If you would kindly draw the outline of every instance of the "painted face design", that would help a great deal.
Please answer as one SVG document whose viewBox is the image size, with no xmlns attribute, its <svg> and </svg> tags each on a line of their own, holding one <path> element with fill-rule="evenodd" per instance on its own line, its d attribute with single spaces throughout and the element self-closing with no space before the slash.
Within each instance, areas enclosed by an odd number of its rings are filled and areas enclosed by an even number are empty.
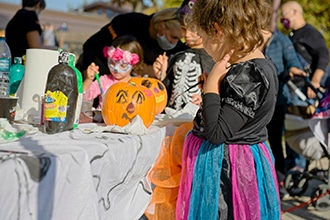
<svg viewBox="0 0 330 220">
<path fill-rule="evenodd" d="M 139 58 L 138 54 L 132 53 L 128 51 L 122 50 L 122 49 L 111 46 L 110 47 L 106 46 L 105 48 L 104 46 L 103 52 L 105 57 L 108 58 L 108 65 L 109 69 L 113 72 L 120 73 L 124 73 L 129 71 L 133 69 L 131 68 L 138 63 L 140 59 Z"/>
<path fill-rule="evenodd" d="M 128 63 L 124 63 L 122 60 L 118 61 L 117 61 L 113 59 L 109 59 L 108 62 L 108 66 L 110 70 L 110 71 L 118 73 L 124 73 L 128 72 L 132 70 L 133 65 L 132 65 Z"/>
<path fill-rule="evenodd" d="M 150 90 L 140 91 L 138 90 L 133 92 L 132 94 L 126 90 L 119 90 L 117 94 L 116 93 L 116 98 L 115 103 L 121 105 L 125 107 L 125 111 L 122 113 L 121 118 L 130 121 L 140 112 L 139 108 L 143 108 L 140 106 L 145 104 L 143 103 L 148 103 L 148 98 L 152 97 L 152 94 Z"/>
</svg>

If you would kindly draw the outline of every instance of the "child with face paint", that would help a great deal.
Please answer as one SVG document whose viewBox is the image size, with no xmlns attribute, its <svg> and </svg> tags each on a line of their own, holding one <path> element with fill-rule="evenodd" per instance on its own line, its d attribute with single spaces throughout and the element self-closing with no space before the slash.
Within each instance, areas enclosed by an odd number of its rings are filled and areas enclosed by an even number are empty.
<svg viewBox="0 0 330 220">
<path fill-rule="evenodd" d="M 99 67 L 93 61 L 88 67 L 86 73 L 86 77 L 83 83 L 83 87 L 84 91 L 88 91 L 94 99 L 102 95 L 100 87 L 101 87 L 104 93 L 106 92 L 109 87 L 115 83 L 120 82 L 128 82 L 134 74 L 134 71 L 139 68 L 139 66 L 143 61 L 143 51 L 140 45 L 133 36 L 126 35 L 119 37 L 113 42 L 112 46 L 108 46 L 104 47 L 103 52 L 105 58 L 107 58 L 107 64 L 111 74 L 105 74 L 100 77 L 100 86 L 98 81 L 93 79 L 96 79 L 96 74 L 100 74 Z M 101 98 L 99 100 L 97 108 L 101 108 L 102 104 Z"/>
</svg>

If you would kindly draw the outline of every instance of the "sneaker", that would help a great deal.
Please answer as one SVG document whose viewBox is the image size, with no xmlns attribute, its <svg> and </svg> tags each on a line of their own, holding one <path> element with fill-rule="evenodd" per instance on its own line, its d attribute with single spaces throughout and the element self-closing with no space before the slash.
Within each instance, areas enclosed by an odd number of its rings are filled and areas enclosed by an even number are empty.
<svg viewBox="0 0 330 220">
<path fill-rule="evenodd" d="M 284 186 L 284 183 L 282 182 L 280 182 L 279 191 L 280 195 L 280 199 L 283 200 L 291 196 L 289 194 L 288 192 Z"/>
</svg>

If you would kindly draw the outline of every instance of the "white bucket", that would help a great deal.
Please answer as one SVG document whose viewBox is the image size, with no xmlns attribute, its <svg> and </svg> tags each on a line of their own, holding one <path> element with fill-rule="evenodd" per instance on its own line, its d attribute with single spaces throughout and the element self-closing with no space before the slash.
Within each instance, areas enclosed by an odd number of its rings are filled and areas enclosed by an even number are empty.
<svg viewBox="0 0 330 220">
<path fill-rule="evenodd" d="M 20 108 L 24 113 L 25 117 L 27 117 L 30 122 L 34 122 L 39 123 L 41 118 L 41 114 L 42 98 L 45 92 L 45 88 L 48 75 L 48 73 L 54 65 L 58 64 L 58 60 L 59 52 L 55 50 L 39 49 L 32 48 L 34 49 L 27 49 L 26 56 L 25 68 L 25 72 L 24 77 L 17 92 L 17 96 L 19 97 L 18 102 Z"/>
</svg>

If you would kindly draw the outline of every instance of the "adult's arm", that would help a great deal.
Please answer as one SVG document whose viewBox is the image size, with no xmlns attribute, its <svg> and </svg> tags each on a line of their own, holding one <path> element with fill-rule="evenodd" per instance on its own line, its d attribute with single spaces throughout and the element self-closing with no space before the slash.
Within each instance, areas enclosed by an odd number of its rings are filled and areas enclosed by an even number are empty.
<svg viewBox="0 0 330 220">
<path fill-rule="evenodd" d="M 312 84 L 315 88 L 319 88 L 321 86 L 320 83 L 323 76 L 325 72 L 326 67 L 328 66 L 329 60 L 329 52 L 325 43 L 325 41 L 321 33 L 315 30 L 308 35 L 307 38 L 309 45 L 311 54 L 313 59 L 316 64 L 312 64 L 315 68 L 315 70 L 312 74 L 312 78 L 310 79 Z M 317 95 L 313 92 L 311 88 L 308 88 L 307 95 L 310 98 L 315 98 L 316 96 Z"/>
<path fill-rule="evenodd" d="M 309 45 L 311 49 L 311 53 L 314 61 L 315 57 L 316 59 L 316 64 L 315 69 L 322 69 L 324 72 L 329 63 L 329 51 L 327 47 L 324 39 L 320 32 L 316 31 L 310 33 L 307 38 Z"/>
<path fill-rule="evenodd" d="M 38 30 L 33 30 L 35 31 L 31 31 L 27 32 L 26 36 L 28 44 L 28 48 L 37 48 L 50 49 L 57 50 L 57 46 L 49 46 L 43 45 L 40 37 L 39 32 Z"/>
<path fill-rule="evenodd" d="M 31 31 L 27 32 L 26 36 L 28 44 L 28 47 L 31 48 L 42 48 L 42 44 L 41 39 L 39 33 L 39 31 L 35 30 L 33 31 Z"/>
<path fill-rule="evenodd" d="M 320 86 L 320 82 L 324 74 L 325 70 L 328 65 L 329 61 L 329 52 L 325 43 L 325 41 L 322 35 L 317 31 L 313 31 L 308 37 L 309 45 L 312 49 L 311 48 L 311 53 L 314 61 L 315 60 L 316 61 L 315 70 L 311 79 L 311 82 L 315 88 L 319 88 Z M 315 96 L 311 90 L 308 91 L 308 96 L 312 99 L 314 95 Z"/>
</svg>

